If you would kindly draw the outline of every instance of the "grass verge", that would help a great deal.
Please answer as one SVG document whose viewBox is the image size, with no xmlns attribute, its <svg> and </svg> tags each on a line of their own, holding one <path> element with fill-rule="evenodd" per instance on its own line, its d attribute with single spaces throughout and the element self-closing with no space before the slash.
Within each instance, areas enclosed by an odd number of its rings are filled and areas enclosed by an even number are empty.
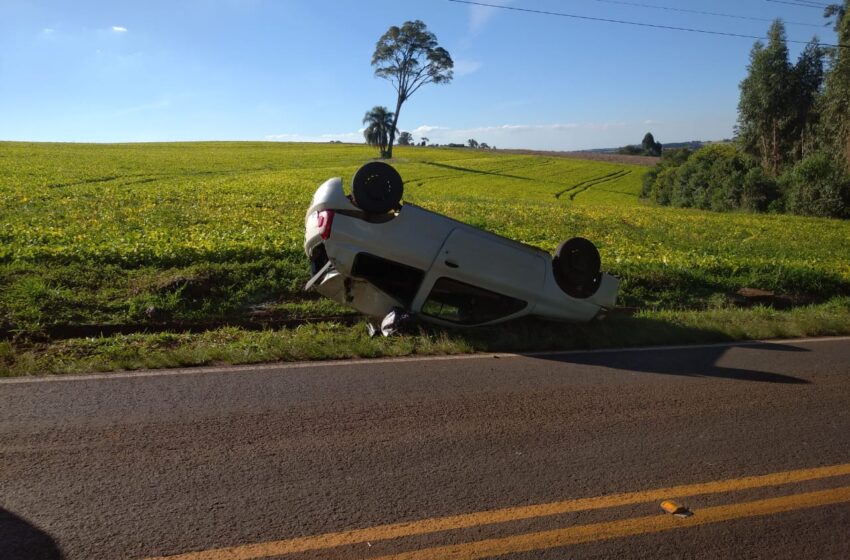
<svg viewBox="0 0 850 560">
<path fill-rule="evenodd" d="M 743 340 L 850 334 L 850 297 L 839 297 L 825 303 L 781 311 L 765 307 L 742 309 L 726 307 L 695 311 L 646 311 L 632 317 L 614 316 L 604 321 L 581 325 L 555 324 L 532 320 L 523 320 L 495 327 L 469 330 L 445 330 L 422 326 L 412 333 L 390 338 L 368 338 L 365 329 L 332 323 L 309 324 L 289 329 L 259 331 L 225 328 L 199 333 L 166 333 L 125 335 L 36 343 L 0 341 L 0 376 L 9 377 L 42 374 L 63 374 L 187 366 L 255 363 L 260 362 L 368 358 L 414 355 L 440 355 L 477 352 L 558 350 L 717 342 Z"/>
</svg>

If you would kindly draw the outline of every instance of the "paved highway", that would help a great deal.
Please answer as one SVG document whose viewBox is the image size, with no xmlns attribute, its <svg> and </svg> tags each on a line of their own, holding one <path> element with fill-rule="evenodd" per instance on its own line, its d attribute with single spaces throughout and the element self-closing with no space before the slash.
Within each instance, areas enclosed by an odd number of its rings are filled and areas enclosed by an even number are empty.
<svg viewBox="0 0 850 560">
<path fill-rule="evenodd" d="M 466 558 L 850 558 L 850 338 L 799 341 L 527 356 L 489 355 L 471 357 L 277 365 L 0 381 L 0 557 L 4 559 L 133 559 L 376 558 L 398 560 Z M 672 516 L 659 507 L 667 499 L 687 507 L 691 517 Z"/>
</svg>

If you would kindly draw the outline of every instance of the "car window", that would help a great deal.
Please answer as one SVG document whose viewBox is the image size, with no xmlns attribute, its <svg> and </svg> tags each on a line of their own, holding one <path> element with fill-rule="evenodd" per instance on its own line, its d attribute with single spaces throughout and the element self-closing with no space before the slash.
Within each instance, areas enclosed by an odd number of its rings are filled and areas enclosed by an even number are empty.
<svg viewBox="0 0 850 560">
<path fill-rule="evenodd" d="M 418 290 L 424 276 L 423 270 L 366 253 L 357 253 L 352 268 L 352 276 L 365 279 L 384 292 L 397 300 L 407 308 L 411 305 L 414 297 Z"/>
<path fill-rule="evenodd" d="M 462 324 L 477 324 L 491 321 L 517 313 L 526 307 L 527 302 L 444 277 L 440 277 L 435 283 L 421 311 L 425 315 L 451 322 Z"/>
</svg>

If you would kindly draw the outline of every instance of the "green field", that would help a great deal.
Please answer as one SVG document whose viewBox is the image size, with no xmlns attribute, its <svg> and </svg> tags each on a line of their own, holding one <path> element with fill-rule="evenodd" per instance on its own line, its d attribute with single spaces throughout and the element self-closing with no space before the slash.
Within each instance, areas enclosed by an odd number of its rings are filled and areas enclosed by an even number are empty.
<svg viewBox="0 0 850 560">
<path fill-rule="evenodd" d="M 302 250 L 304 212 L 316 186 L 329 177 L 342 176 L 347 182 L 360 165 L 375 156 L 367 146 L 269 143 L 191 143 L 107 145 L 0 143 L 0 328 L 19 345 L 75 325 L 154 325 L 221 324 L 243 320 L 279 320 L 336 316 L 350 311 L 299 290 L 308 276 L 308 264 Z M 728 295 L 745 286 L 780 292 L 792 304 L 821 302 L 850 294 L 850 222 L 778 215 L 726 214 L 656 207 L 637 199 L 644 167 L 562 158 L 506 154 L 464 149 L 397 148 L 394 163 L 405 180 L 405 200 L 517 240 L 551 250 L 565 238 L 579 235 L 593 240 L 599 246 L 605 268 L 623 280 L 621 304 L 650 311 L 718 309 L 727 306 Z"/>
</svg>

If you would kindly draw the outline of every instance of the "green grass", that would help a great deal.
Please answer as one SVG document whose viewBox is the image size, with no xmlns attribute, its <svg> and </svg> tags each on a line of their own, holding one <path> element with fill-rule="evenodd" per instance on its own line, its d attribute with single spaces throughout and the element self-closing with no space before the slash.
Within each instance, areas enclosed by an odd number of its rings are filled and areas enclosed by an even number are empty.
<svg viewBox="0 0 850 560">
<path fill-rule="evenodd" d="M 331 176 L 342 176 L 347 182 L 359 166 L 375 156 L 367 146 L 245 142 L 105 145 L 0 143 L 0 329 L 16 334 L 16 345 L 70 325 L 155 325 L 165 323 L 206 323 L 263 316 L 282 320 L 337 316 L 349 310 L 300 291 L 309 271 L 302 249 L 304 212 L 317 185 Z M 773 290 L 800 302 L 814 303 L 850 293 L 850 222 L 776 215 L 724 214 L 650 206 L 637 198 L 645 168 L 601 162 L 465 150 L 398 147 L 394 163 L 405 180 L 405 200 L 514 239 L 551 250 L 564 239 L 580 234 L 598 244 L 605 268 L 623 280 L 620 303 L 653 312 L 711 310 L 742 286 Z"/>
<path fill-rule="evenodd" d="M 722 308 L 699 311 L 645 311 L 633 317 L 615 316 L 600 322 L 576 325 L 553 325 L 530 319 L 493 327 L 461 331 L 447 331 L 421 326 L 413 333 L 386 338 L 369 338 L 362 323 L 353 327 L 330 322 L 323 322 L 276 330 L 248 331 L 236 328 L 222 328 L 195 334 L 183 333 L 138 334 L 64 340 L 47 343 L 28 343 L 0 341 L 0 377 L 42 374 L 66 374 L 148 368 L 354 358 L 373 358 L 412 355 L 443 355 L 473 352 L 538 351 L 697 343 L 844 334 L 850 333 L 850 298 L 837 298 L 827 303 L 782 312 L 762 307 L 739 309 Z"/>
</svg>

